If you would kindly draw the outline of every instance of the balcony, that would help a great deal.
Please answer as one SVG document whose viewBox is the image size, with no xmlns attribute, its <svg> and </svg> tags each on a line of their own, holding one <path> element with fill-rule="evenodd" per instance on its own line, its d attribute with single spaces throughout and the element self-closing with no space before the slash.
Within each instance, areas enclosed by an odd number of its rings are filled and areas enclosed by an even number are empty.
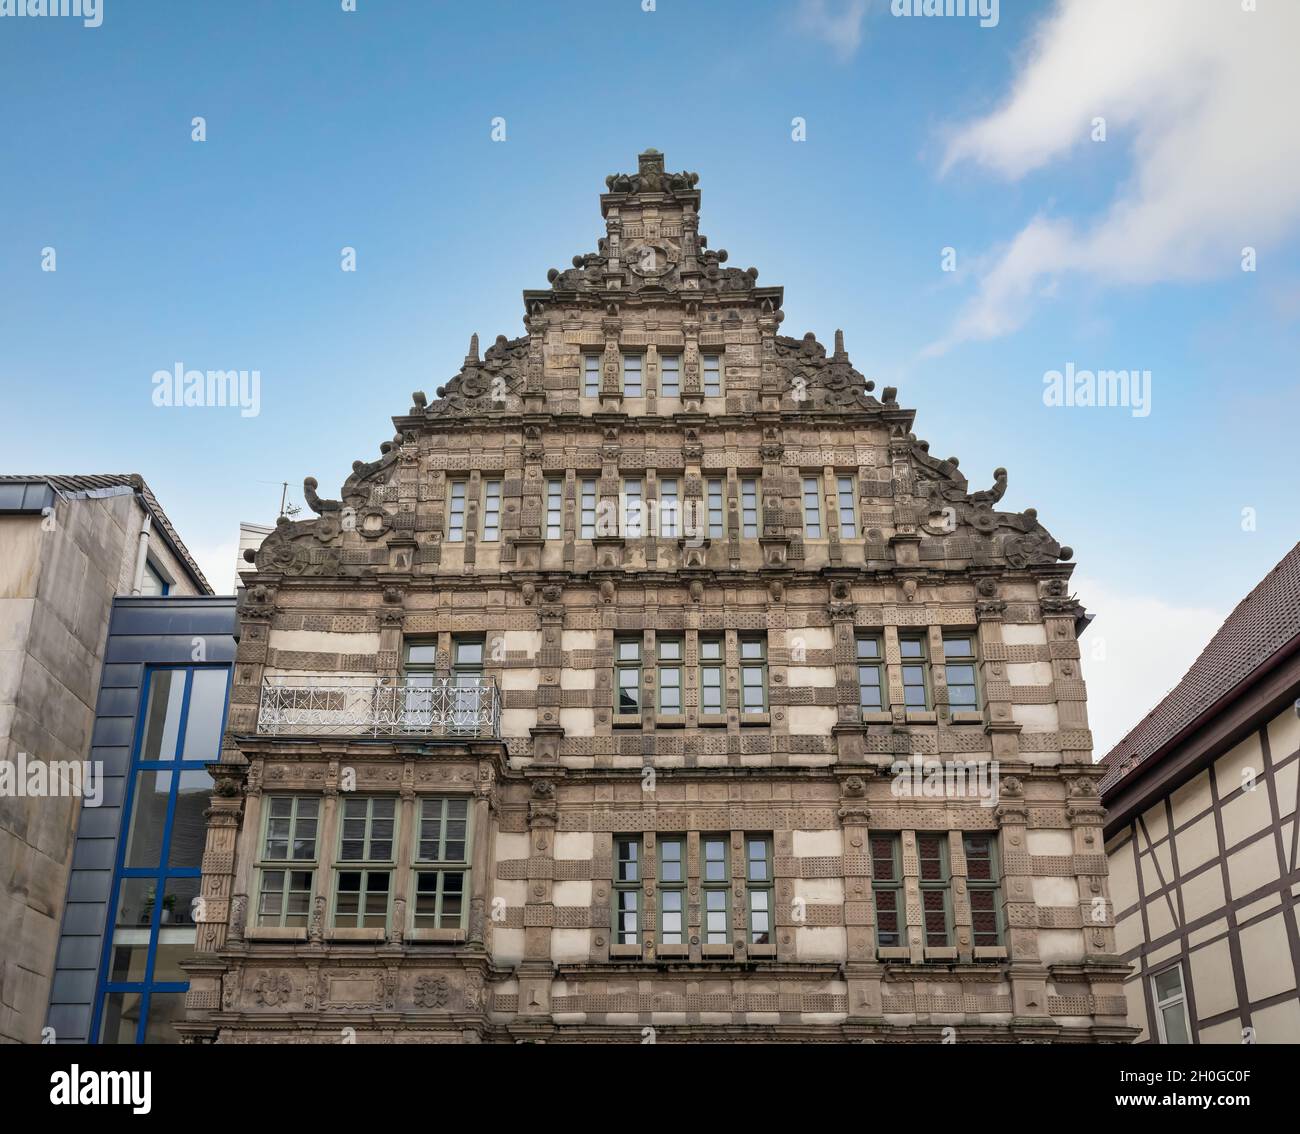
<svg viewBox="0 0 1300 1134">
<path fill-rule="evenodd" d="M 263 682 L 257 728 L 258 734 L 278 736 L 415 736 L 500 739 L 500 695 L 495 682 L 488 678 L 428 677 L 406 680 L 393 678 L 269 676 Z"/>
</svg>

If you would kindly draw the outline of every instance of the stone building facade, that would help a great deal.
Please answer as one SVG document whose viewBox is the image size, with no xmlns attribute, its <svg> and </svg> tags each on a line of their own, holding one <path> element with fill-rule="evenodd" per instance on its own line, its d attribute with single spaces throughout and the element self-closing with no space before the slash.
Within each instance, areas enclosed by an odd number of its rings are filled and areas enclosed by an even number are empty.
<svg viewBox="0 0 1300 1134">
<path fill-rule="evenodd" d="M 1006 470 L 981 491 L 912 433 L 913 412 L 853 369 L 839 332 L 832 346 L 781 334 L 782 291 L 735 267 L 699 233 L 698 175 L 665 171 L 662 154 L 645 152 L 636 172 L 608 178 L 599 246 L 525 295 L 525 335 L 477 347 L 434 400 L 417 391 L 376 461 L 356 462 L 336 501 L 304 485 L 315 519 L 279 522 L 248 570 L 225 751 L 217 765 L 202 883 L 204 904 L 183 1032 L 196 1041 L 936 1040 L 1129 1040 L 1107 896 L 1102 821 L 1076 636 L 1085 619 L 1068 586 L 1071 554 L 1028 512 L 999 512 Z M 936 794 L 892 767 L 915 756 L 971 778 Z M 995 794 L 971 787 L 996 769 Z"/>
</svg>

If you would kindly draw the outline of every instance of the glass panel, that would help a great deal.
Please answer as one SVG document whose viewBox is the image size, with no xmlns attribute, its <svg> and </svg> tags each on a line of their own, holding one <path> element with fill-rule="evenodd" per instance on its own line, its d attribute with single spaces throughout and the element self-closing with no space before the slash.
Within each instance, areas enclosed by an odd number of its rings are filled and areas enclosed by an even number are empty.
<svg viewBox="0 0 1300 1134">
<path fill-rule="evenodd" d="M 763 643 L 753 640 L 747 640 L 740 643 L 741 657 L 744 659 L 761 659 L 763 656 Z"/>
<path fill-rule="evenodd" d="M 181 992 L 151 992 L 149 999 L 148 1017 L 144 1039 L 144 1044 L 176 1044 L 181 1042 L 181 1037 L 174 1026 L 185 1019 L 184 999 L 185 994 Z"/>
<path fill-rule="evenodd" d="M 141 1008 L 141 992 L 109 992 L 104 996 L 99 1042 L 107 1044 L 135 1044 Z"/>
<path fill-rule="evenodd" d="M 722 645 L 720 641 L 716 640 L 702 640 L 699 645 L 700 657 L 707 660 L 720 660 L 722 656 Z"/>
<path fill-rule="evenodd" d="M 204 813 L 209 806 L 213 783 L 211 776 L 205 770 L 187 769 L 180 773 L 169 848 L 168 866 L 200 868 L 206 837 L 206 820 Z"/>
<path fill-rule="evenodd" d="M 407 663 L 414 665 L 436 665 L 436 646 L 432 644 L 410 644 L 407 649 Z"/>
<path fill-rule="evenodd" d="M 907 658 L 919 658 L 924 656 L 921 639 L 914 639 L 904 638 L 899 641 L 901 656 Z"/>
<path fill-rule="evenodd" d="M 131 982 L 142 983 L 146 980 L 146 968 L 149 934 L 148 930 L 119 930 L 114 934 L 108 980 L 125 983 Z"/>
<path fill-rule="evenodd" d="M 872 638 L 859 638 L 857 641 L 857 656 L 861 658 L 877 658 L 880 656 L 879 649 L 879 640 Z"/>
<path fill-rule="evenodd" d="M 153 907 L 153 892 L 156 885 L 155 880 L 147 878 L 126 878 L 119 883 L 118 898 L 115 916 L 115 925 L 119 927 L 133 927 L 148 926 L 151 920 Z"/>
<path fill-rule="evenodd" d="M 1167 1044 L 1187 1044 L 1191 1042 L 1188 1033 L 1182 1002 L 1161 1009 L 1164 1026 L 1165 1040 Z"/>
<path fill-rule="evenodd" d="M 226 692 L 229 671 L 225 668 L 215 669 L 206 668 L 193 670 L 182 757 L 187 760 L 216 761 L 220 756 L 221 731 L 225 708 Z"/>
<path fill-rule="evenodd" d="M 1181 973 L 1179 968 L 1175 967 L 1153 977 L 1156 991 L 1157 1000 L 1163 1001 L 1171 997 L 1182 993 Z"/>
<path fill-rule="evenodd" d="M 669 840 L 660 842 L 661 860 L 661 880 L 666 883 L 679 882 L 683 880 L 682 865 L 682 843 L 678 840 Z"/>
<path fill-rule="evenodd" d="M 638 859 L 639 855 L 639 844 L 634 841 L 622 841 L 617 846 L 618 862 L 617 882 L 634 883 L 639 881 Z"/>
<path fill-rule="evenodd" d="M 134 868 L 161 866 L 162 845 L 173 773 L 169 771 L 146 769 L 137 773 L 134 798 L 132 802 L 125 865 Z"/>
<path fill-rule="evenodd" d="M 721 840 L 707 840 L 704 844 L 704 877 L 706 881 L 725 881 L 727 877 L 725 860 L 726 852 L 726 843 Z"/>
<path fill-rule="evenodd" d="M 178 670 L 153 670 L 149 678 L 149 699 L 139 756 L 140 760 L 169 760 L 174 758 L 178 738 L 185 677 L 185 672 Z"/>
<path fill-rule="evenodd" d="M 196 936 L 196 930 L 192 928 L 160 929 L 159 940 L 155 955 L 153 978 L 154 982 L 175 982 L 184 983 L 189 980 L 189 975 L 180 966 L 180 962 L 193 956 Z"/>
</svg>

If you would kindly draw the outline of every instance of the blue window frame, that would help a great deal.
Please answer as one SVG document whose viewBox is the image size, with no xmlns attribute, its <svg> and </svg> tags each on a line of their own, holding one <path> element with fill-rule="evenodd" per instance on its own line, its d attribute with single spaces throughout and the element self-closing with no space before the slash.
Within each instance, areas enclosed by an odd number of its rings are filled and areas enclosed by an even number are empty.
<svg viewBox="0 0 1300 1134">
<path fill-rule="evenodd" d="M 193 903 L 198 896 L 206 827 L 204 814 L 213 782 L 204 765 L 218 760 L 227 709 L 231 668 L 226 666 L 148 667 L 142 692 L 126 789 L 91 1032 L 95 1043 L 175 1043 L 174 1022 L 182 1018 L 188 980 L 178 963 L 192 953 L 196 934 Z"/>
</svg>

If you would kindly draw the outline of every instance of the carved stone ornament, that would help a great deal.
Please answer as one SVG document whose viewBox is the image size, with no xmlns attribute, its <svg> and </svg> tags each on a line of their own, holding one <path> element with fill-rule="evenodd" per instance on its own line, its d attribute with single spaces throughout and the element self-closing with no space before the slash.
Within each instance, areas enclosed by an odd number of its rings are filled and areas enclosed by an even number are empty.
<svg viewBox="0 0 1300 1134">
<path fill-rule="evenodd" d="M 413 999 L 417 1007 L 429 1009 L 440 1009 L 446 1007 L 450 999 L 450 985 L 446 976 L 441 975 L 433 976 L 426 975 L 417 978 L 414 988 Z"/>
</svg>

